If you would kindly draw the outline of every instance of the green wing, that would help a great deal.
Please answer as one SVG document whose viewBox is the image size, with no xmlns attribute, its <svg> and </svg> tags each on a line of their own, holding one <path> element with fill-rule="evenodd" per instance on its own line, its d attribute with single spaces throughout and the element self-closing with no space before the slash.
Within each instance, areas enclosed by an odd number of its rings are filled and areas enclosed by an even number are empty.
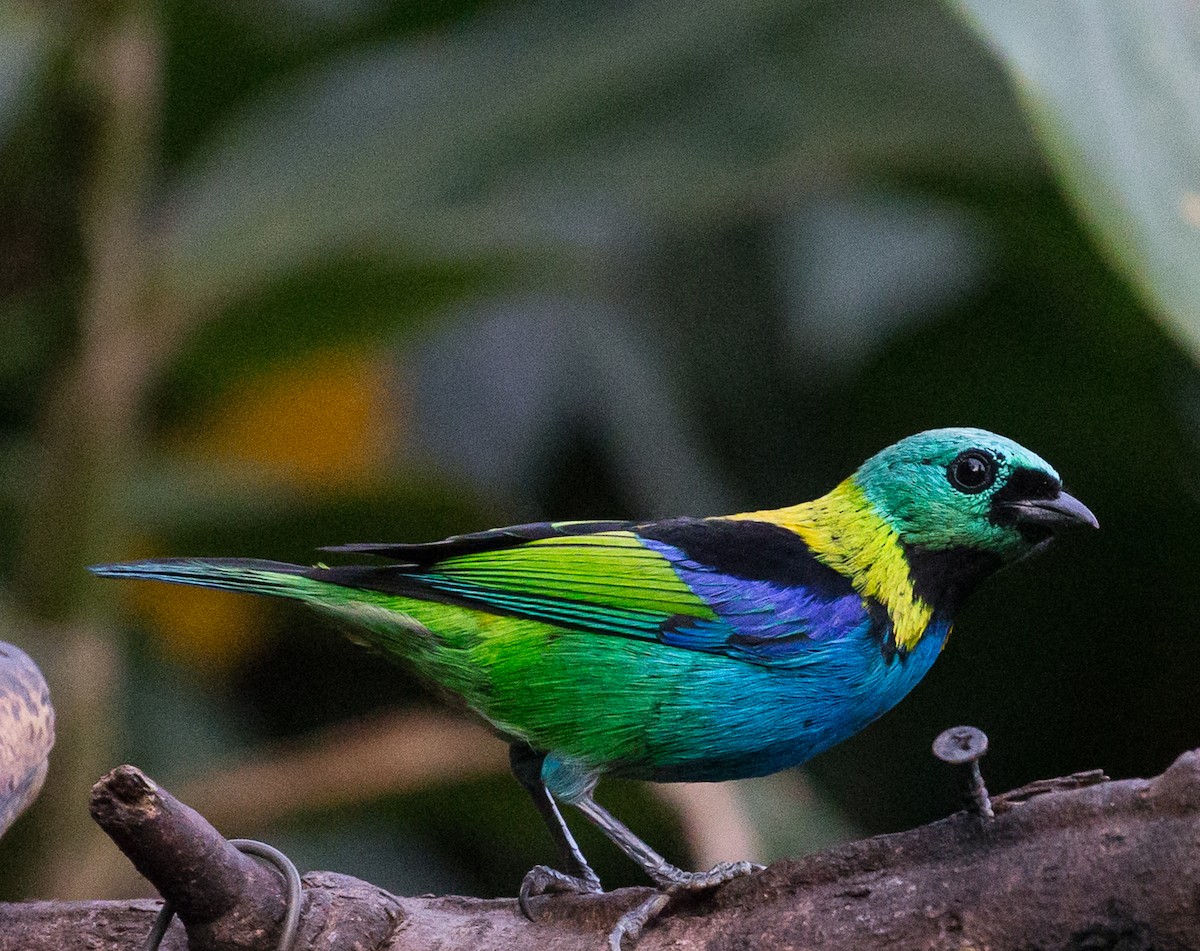
<svg viewBox="0 0 1200 951">
<path fill-rule="evenodd" d="M 560 534 L 519 542 L 514 546 L 451 555 L 428 565 L 346 566 L 321 570 L 319 577 L 337 584 L 414 598 L 422 598 L 579 629 L 658 641 L 665 624 L 681 621 L 720 624 L 712 608 L 683 581 L 663 555 L 646 546 L 633 530 L 616 530 L 582 534 Z"/>
<path fill-rule="evenodd" d="M 293 598 L 330 610 L 353 611 L 356 605 L 394 610 L 455 625 L 449 607 L 577 629 L 658 641 L 666 628 L 723 626 L 710 606 L 677 573 L 667 558 L 646 543 L 627 522 L 561 522 L 516 526 L 419 545 L 360 544 L 327 549 L 335 552 L 366 553 L 395 559 L 394 564 L 309 567 L 250 559 L 165 559 L 135 563 L 93 566 L 93 571 L 104 576 L 142 578 Z M 422 602 L 442 611 L 413 611 Z"/>
<path fill-rule="evenodd" d="M 579 523 L 516 527 L 419 546 L 354 546 L 352 550 L 396 559 L 392 564 L 312 567 L 243 559 L 173 559 L 95 567 L 100 575 L 153 579 L 298 599 L 356 625 L 367 642 L 410 662 L 424 676 L 457 695 L 504 734 L 596 768 L 619 763 L 632 776 L 646 764 L 667 764 L 693 756 L 695 731 L 706 730 L 714 712 L 731 707 L 704 699 L 719 689 L 737 696 L 763 678 L 757 667 L 717 655 L 758 650 L 737 640 L 737 619 L 774 617 L 752 590 L 701 553 L 733 541 L 741 572 L 758 547 L 723 537 L 727 523 L 688 522 L 698 537 L 718 533 L 712 545 L 683 545 L 691 554 L 649 536 L 665 532 L 663 524 Z M 710 594 L 703 598 L 681 575 Z M 785 640 L 797 640 L 789 626 Z"/>
</svg>

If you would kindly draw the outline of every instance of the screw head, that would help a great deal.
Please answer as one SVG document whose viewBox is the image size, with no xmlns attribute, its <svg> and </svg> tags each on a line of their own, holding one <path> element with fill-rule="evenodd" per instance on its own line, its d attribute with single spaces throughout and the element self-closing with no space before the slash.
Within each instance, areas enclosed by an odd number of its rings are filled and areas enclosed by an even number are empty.
<svg viewBox="0 0 1200 951">
<path fill-rule="evenodd" d="M 932 751 L 937 758 L 947 763 L 958 765 L 978 761 L 988 750 L 988 738 L 984 732 L 972 726 L 958 726 L 947 729 L 938 735 L 932 745 Z"/>
</svg>

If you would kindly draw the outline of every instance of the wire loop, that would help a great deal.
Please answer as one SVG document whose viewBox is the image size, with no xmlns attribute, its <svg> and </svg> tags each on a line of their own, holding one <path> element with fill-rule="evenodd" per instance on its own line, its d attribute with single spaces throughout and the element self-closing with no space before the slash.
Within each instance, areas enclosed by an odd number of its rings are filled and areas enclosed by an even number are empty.
<svg viewBox="0 0 1200 951">
<path fill-rule="evenodd" d="M 287 887 L 286 912 L 276 951 L 291 951 L 297 937 L 302 900 L 302 889 L 300 876 L 293 862 L 282 852 L 263 842 L 249 839 L 230 839 L 228 843 L 241 852 L 264 860 L 275 867 L 284 879 Z M 175 913 L 173 903 L 164 900 L 144 947 L 144 951 L 157 951 Z"/>
</svg>

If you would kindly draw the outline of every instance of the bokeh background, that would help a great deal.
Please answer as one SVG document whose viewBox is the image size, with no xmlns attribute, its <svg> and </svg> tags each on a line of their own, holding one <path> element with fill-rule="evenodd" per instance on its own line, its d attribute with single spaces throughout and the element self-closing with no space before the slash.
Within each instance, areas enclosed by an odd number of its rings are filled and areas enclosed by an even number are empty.
<svg viewBox="0 0 1200 951">
<path fill-rule="evenodd" d="M 927 822 L 956 807 L 955 787 L 928 747 L 942 727 L 971 722 L 991 735 L 984 771 L 993 790 L 1099 765 L 1115 776 L 1152 775 L 1199 741 L 1200 599 L 1200 13 L 1187 0 L 811 0 L 165 0 L 6 1 L 0 11 L 0 636 L 24 647 L 46 670 L 59 712 L 59 739 L 43 798 L 0 843 L 2 897 L 120 897 L 145 888 L 86 817 L 89 785 L 116 763 L 137 763 L 232 835 L 269 839 L 303 866 L 353 873 L 400 892 L 513 894 L 524 870 L 554 855 L 535 813 L 506 773 L 503 746 L 445 709 L 410 676 L 301 610 L 238 596 L 94 580 L 90 562 L 174 553 L 314 560 L 320 544 L 425 539 L 534 519 L 712 514 L 791 503 L 822 493 L 878 448 L 922 428 L 960 423 L 999 430 L 1050 458 L 1104 526 L 990 582 L 970 603 L 935 671 L 896 712 L 802 770 L 734 785 L 663 787 L 607 783 L 600 797 L 680 864 L 802 853 L 833 841 Z M 608 885 L 638 882 L 636 870 L 584 827 L 581 842 Z"/>
</svg>

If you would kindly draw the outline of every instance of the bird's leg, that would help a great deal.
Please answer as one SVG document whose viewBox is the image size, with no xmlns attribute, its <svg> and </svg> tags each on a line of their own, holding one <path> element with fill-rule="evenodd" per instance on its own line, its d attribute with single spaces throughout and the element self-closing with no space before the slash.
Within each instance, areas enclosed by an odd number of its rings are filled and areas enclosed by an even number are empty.
<svg viewBox="0 0 1200 951">
<path fill-rule="evenodd" d="M 706 872 L 690 872 L 675 867 L 594 800 L 589 793 L 571 802 L 633 861 L 640 865 L 661 890 L 621 917 L 609 936 L 609 951 L 621 951 L 624 937 L 634 941 L 649 924 L 666 911 L 674 896 L 682 892 L 693 892 L 711 888 L 737 877 L 760 870 L 764 867 L 748 861 L 721 863 Z"/>
<path fill-rule="evenodd" d="M 760 870 L 764 867 L 747 861 L 721 863 L 707 872 L 689 872 L 672 865 L 609 812 L 595 802 L 590 793 L 572 803 L 594 824 L 627 856 L 642 867 L 648 876 L 661 888 L 673 891 L 692 891 L 708 889 L 737 877 Z"/>
<path fill-rule="evenodd" d="M 555 801 L 541 778 L 541 768 L 545 755 L 522 743 L 514 743 L 509 746 L 510 766 L 519 783 L 528 792 L 557 846 L 566 872 L 539 865 L 530 870 L 523 879 L 519 894 L 519 904 L 523 914 L 530 920 L 535 920 L 528 903 L 531 897 L 547 893 L 597 894 L 603 891 L 599 878 L 588 864 L 563 818 Z"/>
</svg>

